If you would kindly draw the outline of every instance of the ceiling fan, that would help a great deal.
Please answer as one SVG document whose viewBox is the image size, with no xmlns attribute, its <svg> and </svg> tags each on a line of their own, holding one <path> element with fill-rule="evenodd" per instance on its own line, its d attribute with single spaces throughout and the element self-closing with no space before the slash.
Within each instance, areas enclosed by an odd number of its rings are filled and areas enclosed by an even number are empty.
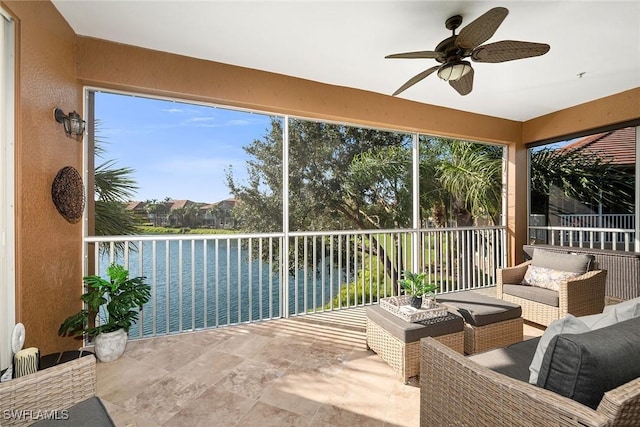
<svg viewBox="0 0 640 427">
<path fill-rule="evenodd" d="M 508 40 L 481 45 L 486 41 L 491 38 L 508 14 L 508 9 L 501 7 L 491 9 L 460 30 L 459 34 L 455 34 L 456 29 L 462 24 L 462 18 L 459 14 L 448 18 L 445 23 L 445 27 L 452 31 L 452 36 L 443 40 L 436 46 L 435 51 L 422 51 L 402 53 L 389 55 L 384 58 L 425 59 L 434 59 L 441 63 L 422 72 L 413 77 L 392 94 L 397 95 L 437 71 L 437 76 L 446 81 L 461 95 L 466 95 L 470 93 L 473 87 L 473 81 L 474 71 L 469 61 L 463 59 L 468 58 L 475 62 L 496 63 L 544 55 L 551 47 L 547 44 Z"/>
</svg>

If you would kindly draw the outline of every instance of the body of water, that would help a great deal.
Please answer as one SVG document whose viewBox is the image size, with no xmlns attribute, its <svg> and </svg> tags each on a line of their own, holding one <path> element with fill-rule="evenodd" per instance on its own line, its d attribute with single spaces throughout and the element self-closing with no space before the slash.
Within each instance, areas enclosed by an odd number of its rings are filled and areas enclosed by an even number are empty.
<svg viewBox="0 0 640 427">
<path fill-rule="evenodd" d="M 277 265 L 271 266 L 250 253 L 248 249 L 239 246 L 237 241 L 193 240 L 145 241 L 129 254 L 128 267 L 131 277 L 143 275 L 152 289 L 152 298 L 144 307 L 142 314 L 142 336 L 171 333 L 250 321 L 281 317 L 282 297 L 280 274 Z M 289 313 L 303 312 L 327 304 L 346 280 L 343 274 L 321 277 L 314 272 L 307 273 L 306 281 L 302 270 L 296 280 L 287 274 L 285 278 L 289 291 Z M 101 275 L 105 277 L 109 259 L 107 255 L 102 255 L 100 262 Z M 141 336 L 139 325 L 134 325 L 130 331 L 132 337 Z M 114 262 L 128 265 L 122 257 L 117 257 Z"/>
</svg>

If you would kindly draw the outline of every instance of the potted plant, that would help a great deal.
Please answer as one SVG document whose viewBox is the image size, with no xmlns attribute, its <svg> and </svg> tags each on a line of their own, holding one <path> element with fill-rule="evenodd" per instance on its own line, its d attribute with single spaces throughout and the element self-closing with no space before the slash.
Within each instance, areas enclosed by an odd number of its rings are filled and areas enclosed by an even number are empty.
<svg viewBox="0 0 640 427">
<path fill-rule="evenodd" d="M 403 278 L 400 282 L 400 284 L 405 291 L 405 295 L 411 295 L 411 306 L 415 308 L 420 308 L 422 305 L 422 300 L 423 296 L 434 298 L 435 292 L 438 288 L 438 285 L 432 283 L 426 280 L 428 275 L 425 273 L 415 273 L 405 270 L 403 273 Z"/>
<path fill-rule="evenodd" d="M 143 281 L 147 278 L 143 276 L 129 278 L 129 272 L 123 266 L 116 264 L 111 264 L 107 269 L 108 280 L 97 275 L 91 275 L 83 278 L 86 289 L 85 293 L 81 296 L 86 308 L 66 319 L 61 325 L 58 332 L 59 336 L 85 336 L 93 341 L 97 358 L 103 362 L 109 362 L 117 359 L 123 354 L 126 347 L 128 330 L 138 319 L 138 314 L 144 304 L 148 302 L 151 295 L 150 286 Z"/>
</svg>

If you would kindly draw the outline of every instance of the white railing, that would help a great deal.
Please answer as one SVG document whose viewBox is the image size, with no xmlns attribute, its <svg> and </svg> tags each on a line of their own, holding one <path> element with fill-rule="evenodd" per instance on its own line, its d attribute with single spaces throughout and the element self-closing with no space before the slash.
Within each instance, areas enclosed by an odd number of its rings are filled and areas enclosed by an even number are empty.
<svg viewBox="0 0 640 427">
<path fill-rule="evenodd" d="M 635 230 L 635 214 L 564 214 L 559 216 L 561 227 L 580 228 L 590 229 L 584 232 L 582 238 L 584 242 L 593 242 L 597 245 L 604 241 L 607 244 L 612 244 L 614 237 L 619 245 L 624 243 L 625 235 L 620 233 L 615 234 L 609 233 L 590 233 L 591 229 L 612 229 Z"/>
<path fill-rule="evenodd" d="M 606 249 L 628 251 L 635 251 L 635 229 L 609 228 L 599 228 L 595 227 L 591 228 L 551 226 L 529 226 L 529 232 L 531 243 L 543 243 L 547 244 L 572 247 Z"/>
<path fill-rule="evenodd" d="M 598 228 L 605 228 L 624 229 L 631 230 L 635 229 L 635 214 L 630 214 L 561 214 L 563 215 L 558 215 L 560 220 L 560 226 L 565 227 Z"/>
<path fill-rule="evenodd" d="M 130 332 L 130 338 L 161 335 L 173 333 L 373 304 L 380 298 L 399 293 L 398 281 L 404 270 L 427 272 L 430 280 L 440 285 L 440 293 L 495 285 L 495 271 L 506 264 L 505 227 L 467 228 L 410 230 L 381 230 L 289 233 L 286 242 L 284 233 L 260 234 L 119 236 L 85 238 L 87 274 L 97 273 L 104 275 L 108 265 L 113 262 L 123 264 L 133 276 L 145 276 L 152 289 L 152 298 L 140 314 L 140 321 Z M 420 256 L 413 256 L 415 246 Z"/>
</svg>

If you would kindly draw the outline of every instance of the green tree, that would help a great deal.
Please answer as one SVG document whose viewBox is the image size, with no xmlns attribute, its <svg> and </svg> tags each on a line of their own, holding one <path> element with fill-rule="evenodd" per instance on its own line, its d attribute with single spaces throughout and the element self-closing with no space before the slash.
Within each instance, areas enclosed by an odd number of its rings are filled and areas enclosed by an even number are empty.
<svg viewBox="0 0 640 427">
<path fill-rule="evenodd" d="M 404 134 L 300 120 L 291 120 L 289 124 L 289 225 L 291 230 L 305 230 L 379 229 L 401 227 L 409 224 L 411 216 L 407 214 L 411 204 L 411 136 Z M 253 141 L 245 150 L 251 157 L 247 164 L 248 180 L 244 185 L 235 181 L 231 168 L 227 174 L 228 185 L 238 202 L 234 215 L 250 231 L 282 231 L 282 146 L 283 124 L 280 119 L 273 118 L 271 131 L 262 139 Z M 395 265 L 396 259 L 381 252 L 381 258 L 386 260 L 392 279 L 401 266 Z M 385 251 L 384 245 L 377 245 L 375 237 L 368 241 L 371 247 L 360 250 Z"/>
<path fill-rule="evenodd" d="M 94 186 L 95 200 L 95 235 L 99 236 L 116 235 L 130 235 L 138 233 L 138 225 L 133 212 L 126 210 L 126 203 L 133 198 L 138 187 L 136 182 L 132 177 L 134 170 L 128 167 L 116 167 L 116 160 L 107 160 L 95 167 L 95 182 Z M 96 158 L 100 158 L 105 154 L 104 145 L 108 143 L 101 137 L 99 132 L 100 126 L 97 120 L 95 126 L 94 150 Z"/>
<path fill-rule="evenodd" d="M 158 227 L 159 223 L 158 220 L 158 216 L 162 214 L 166 214 L 167 210 L 165 203 L 160 202 L 156 199 L 152 199 L 145 201 L 145 209 L 148 214 L 153 218 L 153 225 Z"/>
</svg>

